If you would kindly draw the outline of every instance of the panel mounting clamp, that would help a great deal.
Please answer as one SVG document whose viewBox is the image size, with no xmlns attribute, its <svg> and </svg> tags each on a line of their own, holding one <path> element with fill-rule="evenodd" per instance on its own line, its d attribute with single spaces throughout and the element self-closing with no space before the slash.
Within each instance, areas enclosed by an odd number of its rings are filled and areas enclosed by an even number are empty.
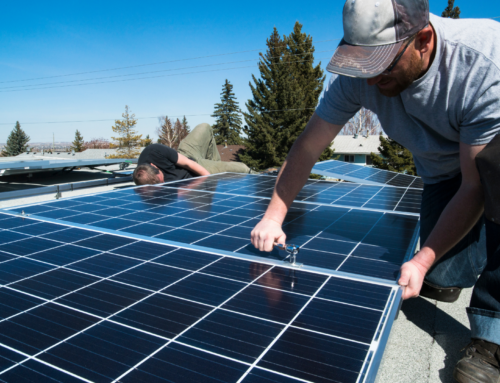
<svg viewBox="0 0 500 383">
<path fill-rule="evenodd" d="M 284 261 L 287 265 L 289 265 L 297 267 L 301 267 L 304 265 L 301 263 L 297 263 L 296 260 L 298 254 L 300 249 L 299 247 L 295 245 L 291 245 L 275 243 L 275 246 L 282 250 L 285 250 L 289 255 L 289 259 Z"/>
</svg>

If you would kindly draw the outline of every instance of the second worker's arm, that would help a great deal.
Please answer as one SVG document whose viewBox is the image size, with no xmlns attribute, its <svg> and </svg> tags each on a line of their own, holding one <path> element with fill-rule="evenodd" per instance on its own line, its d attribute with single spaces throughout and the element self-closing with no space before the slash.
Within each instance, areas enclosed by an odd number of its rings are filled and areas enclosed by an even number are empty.
<svg viewBox="0 0 500 383">
<path fill-rule="evenodd" d="M 256 225 L 251 234 L 252 244 L 261 251 L 271 251 L 275 242 L 284 244 L 286 238 L 281 228 L 289 207 L 308 179 L 311 170 L 317 160 L 326 147 L 331 143 L 342 127 L 326 122 L 314 113 L 303 132 L 293 145 L 279 173 L 271 201 L 261 221 Z"/>
<path fill-rule="evenodd" d="M 181 167 L 190 171 L 194 174 L 200 176 L 210 175 L 210 172 L 207 170 L 202 166 L 196 162 L 188 158 L 180 153 L 178 153 L 178 160 L 176 164 L 176 165 Z"/>
</svg>

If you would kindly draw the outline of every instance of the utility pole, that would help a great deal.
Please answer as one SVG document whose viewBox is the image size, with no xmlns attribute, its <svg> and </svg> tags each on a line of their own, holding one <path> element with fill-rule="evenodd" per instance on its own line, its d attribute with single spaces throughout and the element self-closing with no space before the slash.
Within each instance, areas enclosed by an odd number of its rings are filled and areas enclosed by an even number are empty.
<svg viewBox="0 0 500 383">
<path fill-rule="evenodd" d="M 53 143 L 52 150 L 54 153 L 55 149 L 55 137 L 53 132 Z"/>
</svg>

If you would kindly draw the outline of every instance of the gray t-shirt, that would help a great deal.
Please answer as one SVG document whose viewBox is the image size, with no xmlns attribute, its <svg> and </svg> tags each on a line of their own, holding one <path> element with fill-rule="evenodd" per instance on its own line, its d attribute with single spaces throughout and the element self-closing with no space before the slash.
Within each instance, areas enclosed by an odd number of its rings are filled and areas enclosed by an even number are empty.
<svg viewBox="0 0 500 383">
<path fill-rule="evenodd" d="M 398 96 L 391 98 L 380 95 L 376 86 L 369 86 L 366 80 L 333 75 L 319 102 L 316 112 L 323 120 L 338 125 L 344 125 L 362 106 L 376 113 L 385 132 L 392 138 L 410 150 L 413 154 L 418 173 L 426 184 L 436 183 L 454 177 L 460 172 L 459 149 L 460 142 L 472 145 L 487 144 L 500 130 L 500 23 L 490 20 L 466 19 L 460 20 L 446 19 L 431 15 L 429 19 L 437 34 L 437 44 L 435 58 L 427 73 Z"/>
</svg>

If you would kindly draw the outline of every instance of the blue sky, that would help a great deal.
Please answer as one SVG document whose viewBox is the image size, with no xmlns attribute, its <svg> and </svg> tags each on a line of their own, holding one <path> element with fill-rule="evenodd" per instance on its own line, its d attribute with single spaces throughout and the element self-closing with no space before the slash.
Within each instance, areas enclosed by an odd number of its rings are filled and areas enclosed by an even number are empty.
<svg viewBox="0 0 500 383">
<path fill-rule="evenodd" d="M 249 85 L 252 74 L 258 75 L 258 52 L 265 52 L 265 42 L 275 26 L 282 35 L 290 33 L 296 20 L 304 25 L 303 30 L 314 38 L 317 58 L 324 69 L 342 34 L 342 12 L 343 0 L 307 2 L 290 1 L 284 2 L 260 1 L 245 2 L 155 1 L 100 1 L 5 2 L 2 6 L 0 22 L 0 142 L 4 142 L 17 119 L 34 142 L 49 142 L 54 132 L 57 141 L 71 141 L 77 128 L 87 140 L 98 137 L 111 138 L 113 119 L 120 118 L 126 104 L 139 119 L 137 127 L 140 133 L 153 135 L 160 115 L 185 116 L 192 127 L 201 122 L 214 122 L 211 116 L 215 103 L 220 101 L 220 93 L 226 77 L 234 86 L 234 91 L 242 109 L 251 96 Z M 462 10 L 461 17 L 500 17 L 500 2 L 496 0 L 454 1 Z M 430 0 L 431 13 L 440 14 L 447 5 L 447 0 Z M 73 86 L 85 79 L 99 84 Z M 40 123 L 39 122 L 82 121 L 86 122 Z M 35 80 L 31 79 L 51 76 L 65 76 Z M 31 90 L 35 84 L 44 89 Z M 153 77 L 129 81 L 123 79 Z M 132 68 L 108 70 L 122 67 Z M 82 72 L 95 72 L 76 75 Z"/>
</svg>

